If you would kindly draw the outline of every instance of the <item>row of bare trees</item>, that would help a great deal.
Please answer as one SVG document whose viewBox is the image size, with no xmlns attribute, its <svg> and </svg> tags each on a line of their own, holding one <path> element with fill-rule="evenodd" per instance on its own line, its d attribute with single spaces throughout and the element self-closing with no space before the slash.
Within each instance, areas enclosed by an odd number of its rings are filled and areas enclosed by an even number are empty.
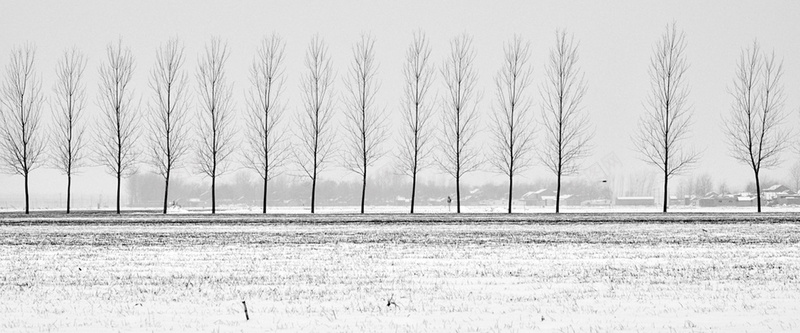
<svg viewBox="0 0 800 333">
<path fill-rule="evenodd" d="M 46 98 L 34 66 L 35 49 L 31 44 L 13 49 L 2 85 L 2 159 L 7 170 L 25 178 L 26 213 L 29 209 L 28 175 L 50 154 L 52 165 L 67 175 L 67 209 L 69 213 L 72 176 L 92 161 L 116 178 L 116 210 L 119 214 L 122 179 L 137 172 L 141 154 L 164 182 L 163 213 L 168 209 L 170 176 L 178 169 L 192 164 L 211 181 L 212 214 L 216 212 L 216 183 L 238 156 L 242 164 L 258 173 L 263 182 L 262 212 L 266 213 L 268 182 L 283 172 L 291 162 L 311 181 L 311 213 L 315 212 L 316 187 L 320 174 L 335 161 L 361 178 L 361 213 L 364 209 L 369 171 L 387 152 L 388 125 L 386 108 L 377 100 L 380 87 L 374 37 L 363 34 L 353 47 L 340 105 L 334 90 L 335 74 L 326 43 L 316 35 L 307 47 L 300 87 L 302 107 L 290 129 L 286 121 L 285 72 L 285 41 L 274 35 L 262 39 L 250 68 L 242 131 L 238 130 L 233 87 L 226 74 L 229 51 L 226 43 L 214 37 L 199 56 L 195 73 L 196 103 L 192 103 L 183 45 L 176 37 L 159 46 L 149 78 L 149 97 L 143 107 L 131 87 L 135 64 L 131 51 L 118 41 L 107 46 L 105 61 L 100 65 L 96 123 L 86 118 L 85 56 L 76 49 L 67 50 L 58 62 L 51 103 L 53 130 L 47 136 L 42 126 L 42 112 Z M 472 39 L 467 33 L 453 39 L 440 67 L 431 60 L 432 49 L 424 32 L 415 32 L 403 66 L 403 92 L 399 108 L 402 118 L 397 149 L 393 154 L 397 171 L 411 178 L 411 214 L 414 210 L 419 172 L 434 166 L 454 178 L 456 211 L 461 212 L 461 183 L 464 176 L 489 164 L 495 171 L 508 177 L 508 213 L 512 212 L 514 180 L 538 161 L 556 175 L 556 212 L 560 211 L 562 177 L 578 172 L 581 159 L 589 154 L 593 129 L 583 103 L 587 86 L 578 63 L 578 47 L 573 37 L 559 30 L 544 68 L 537 98 L 532 67 L 530 43 L 517 35 L 505 44 L 503 61 L 494 78 L 494 93 L 487 129 L 491 142 L 485 145 L 478 140 L 482 125 L 481 94 Z M 664 172 L 664 212 L 667 208 L 669 179 L 694 166 L 701 154 L 687 144 L 692 115 L 686 73 L 688 69 L 685 35 L 672 23 L 655 45 L 650 64 L 651 89 L 634 141 L 644 159 Z M 743 51 L 731 95 L 735 101 L 724 123 L 734 157 L 753 168 L 758 190 L 760 170 L 778 164 L 778 154 L 786 148 L 790 134 L 783 127 L 782 65 L 771 55 L 762 54 L 757 43 Z M 340 127 L 334 122 L 338 108 L 342 110 Z M 240 147 L 237 131 L 244 136 Z M 538 101 L 542 112 L 533 110 Z"/>
<path fill-rule="evenodd" d="M 534 94 L 530 87 L 533 78 L 530 60 L 530 44 L 517 35 L 504 45 L 504 62 L 495 77 L 495 96 L 488 130 L 492 139 L 489 147 L 484 147 L 475 140 L 480 130 L 479 103 L 482 97 L 477 88 L 478 76 L 474 66 L 475 53 L 472 46 L 472 39 L 466 34 L 451 40 L 450 51 L 440 69 L 441 77 L 445 87 L 441 101 L 441 129 L 438 146 L 441 150 L 434 154 L 434 160 L 441 170 L 453 177 L 456 188 L 456 212 L 461 212 L 461 181 L 467 173 L 475 171 L 488 161 L 493 170 L 508 177 L 508 213 L 512 211 L 514 177 L 534 165 L 537 149 L 539 160 L 557 176 L 556 213 L 560 208 L 560 192 L 562 176 L 577 172 L 579 160 L 589 151 L 588 142 L 592 136 L 587 113 L 580 107 L 586 87 L 578 65 L 577 44 L 565 32 L 559 31 L 545 70 L 545 81 L 539 91 L 543 103 L 541 118 L 545 132 L 539 146 L 535 146 L 533 105 Z M 407 53 L 407 62 L 404 70 L 406 85 L 403 105 L 405 128 L 400 154 L 401 170 L 412 178 L 411 211 L 413 214 L 417 172 L 430 164 L 426 161 L 432 150 L 430 141 L 434 134 L 431 121 L 435 111 L 434 102 L 429 95 L 435 71 L 429 61 L 431 51 L 423 34 L 417 34 Z M 491 149 L 488 154 L 480 154 L 483 148 Z"/>
<path fill-rule="evenodd" d="M 736 76 L 729 91 L 733 101 L 729 113 L 722 121 L 732 157 L 746 165 L 753 171 L 756 188 L 757 211 L 761 213 L 761 201 L 760 172 L 764 169 L 777 166 L 780 162 L 780 154 L 788 148 L 791 143 L 792 132 L 784 125 L 788 114 L 784 106 L 783 87 L 781 83 L 783 72 L 782 63 L 777 61 L 774 52 L 767 54 L 761 51 L 758 43 L 754 42 L 752 46 L 743 49 L 737 67 Z M 645 105 L 646 111 L 640 120 L 639 128 L 633 139 L 644 160 L 658 167 L 663 174 L 663 212 L 667 212 L 669 196 L 668 186 L 670 178 L 692 168 L 701 156 L 701 152 L 690 146 L 686 141 L 690 133 L 693 111 L 688 101 L 689 89 L 685 77 L 689 67 L 685 53 L 687 43 L 685 36 L 673 22 L 666 30 L 653 49 L 650 65 L 651 93 Z"/>
</svg>

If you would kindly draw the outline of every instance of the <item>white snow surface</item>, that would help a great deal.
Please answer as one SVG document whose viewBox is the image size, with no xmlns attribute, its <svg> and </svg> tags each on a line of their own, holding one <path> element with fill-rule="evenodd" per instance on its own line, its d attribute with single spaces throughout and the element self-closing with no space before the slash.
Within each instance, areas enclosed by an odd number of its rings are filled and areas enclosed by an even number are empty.
<svg viewBox="0 0 800 333">
<path fill-rule="evenodd" d="M 659 213 L 663 210 L 661 206 L 563 206 L 560 209 L 562 213 Z M 669 206 L 668 211 L 672 213 L 742 213 L 755 212 L 757 207 L 709 207 L 687 206 Z M 227 206 L 216 207 L 217 214 L 261 214 L 263 207 L 239 205 Z M 461 206 L 462 213 L 496 213 L 501 214 L 507 212 L 507 206 L 472 205 L 468 206 Z M 409 206 L 366 206 L 364 212 L 374 214 L 402 214 L 409 213 Z M 354 214 L 360 212 L 360 208 L 356 206 L 317 206 L 315 212 L 319 214 Z M 266 208 L 268 214 L 310 214 L 310 208 L 306 206 L 270 206 Z M 450 207 L 444 206 L 415 206 L 415 213 L 430 214 L 438 214 L 457 213 L 454 205 Z M 168 214 L 211 214 L 211 207 L 168 207 Z M 552 206 L 526 206 L 516 205 L 512 207 L 514 213 L 553 213 L 556 209 Z M 762 212 L 780 213 L 800 212 L 800 206 L 784 206 L 762 206 Z M 123 207 L 122 212 L 140 212 L 145 211 L 160 212 L 162 208 L 154 207 Z M 0 208 L 0 212 L 13 213 L 21 212 L 20 208 Z M 59 207 L 52 209 L 36 209 L 35 212 L 63 212 Z M 89 210 L 73 209 L 74 212 L 96 211 L 93 209 Z M 107 207 L 100 210 L 110 213 L 114 210 Z"/>
<path fill-rule="evenodd" d="M 768 332 L 800 332 L 800 228 L 794 213 L 766 215 L 763 219 L 716 213 L 688 223 L 635 223 L 624 220 L 628 216 L 658 221 L 660 214 L 589 215 L 587 219 L 606 222 L 525 223 L 494 221 L 488 214 L 485 222 L 437 222 L 438 215 L 422 215 L 417 222 L 377 223 L 365 222 L 341 223 L 321 217 L 316 223 L 304 223 L 304 214 L 292 218 L 296 223 L 260 223 L 255 214 L 243 223 L 193 223 L 193 215 L 175 215 L 171 218 L 143 217 L 153 223 L 128 223 L 129 216 L 95 216 L 87 222 L 63 223 L 73 218 L 0 218 L 0 332 L 54 331 L 61 332 L 379 332 Z M 672 219 L 699 217 L 674 213 Z M 245 319 L 242 301 L 246 302 L 250 319 Z"/>
</svg>

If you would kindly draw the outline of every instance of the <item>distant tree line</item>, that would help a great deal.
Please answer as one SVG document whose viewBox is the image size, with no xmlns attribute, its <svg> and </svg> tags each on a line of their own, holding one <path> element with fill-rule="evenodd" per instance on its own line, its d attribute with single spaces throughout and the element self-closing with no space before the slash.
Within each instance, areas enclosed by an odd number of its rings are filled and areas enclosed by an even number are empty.
<svg viewBox="0 0 800 333">
<path fill-rule="evenodd" d="M 373 167 L 379 159 L 389 159 L 397 172 L 411 178 L 410 213 L 417 203 L 418 174 L 431 166 L 454 178 L 456 213 L 461 211 L 463 177 L 476 170 L 491 170 L 507 177 L 507 212 L 511 214 L 515 179 L 538 161 L 552 172 L 556 182 L 555 211 L 559 213 L 563 177 L 577 173 L 584 158 L 590 154 L 593 134 L 590 113 L 582 101 L 588 87 L 579 64 L 578 42 L 566 31 L 557 31 L 536 90 L 530 42 L 517 35 L 504 44 L 503 59 L 494 78 L 494 94 L 489 107 L 480 106 L 484 94 L 476 87 L 481 79 L 474 65 L 476 52 L 468 33 L 453 38 L 439 66 L 431 57 L 432 49 L 424 32 L 414 32 L 402 66 L 403 90 L 398 93 L 399 108 L 385 108 L 395 101 L 378 101 L 380 67 L 375 59 L 380 46 L 372 35 L 361 35 L 352 48 L 352 56 L 341 80 L 342 92 L 337 92 L 336 72 L 324 39 L 314 35 L 305 52 L 303 72 L 294 74 L 301 77 L 300 112 L 289 117 L 285 107 L 293 97 L 284 95 L 286 42 L 275 34 L 264 38 L 254 53 L 244 103 L 237 104 L 232 84 L 227 77 L 229 50 L 225 41 L 213 37 L 199 55 L 192 82 L 185 64 L 185 46 L 175 37 L 158 47 L 150 70 L 148 90 L 139 94 L 130 88 L 137 66 L 130 49 L 120 40 L 109 44 L 98 72 L 100 80 L 94 99 L 101 116 L 91 120 L 84 115 L 89 97 L 85 83 L 86 55 L 74 48 L 66 50 L 56 66 L 52 91 L 45 92 L 35 62 L 36 47 L 31 44 L 13 47 L 0 84 L 0 157 L 5 171 L 23 176 L 25 187 L 25 212 L 29 213 L 29 182 L 31 171 L 46 164 L 59 170 L 67 177 L 66 210 L 69 214 L 72 176 L 88 165 L 103 166 L 116 180 L 116 210 L 119 214 L 122 180 L 135 174 L 143 163 L 163 180 L 162 213 L 168 212 L 171 174 L 185 166 L 209 178 L 212 213 L 216 212 L 217 179 L 238 163 L 257 172 L 263 182 L 260 189 L 262 212 L 267 211 L 270 180 L 284 173 L 304 175 L 310 181 L 310 212 L 314 214 L 319 176 L 334 163 L 360 176 L 360 210 L 363 214 Z M 663 212 L 668 210 L 669 179 L 692 168 L 702 155 L 688 144 L 692 120 L 685 35 L 673 22 L 655 44 L 649 66 L 650 92 L 643 105 L 638 129 L 632 137 L 643 159 L 663 171 Z M 765 53 L 756 42 L 742 51 L 730 92 L 732 103 L 722 124 L 733 157 L 752 168 L 756 193 L 761 193 L 760 171 L 780 164 L 780 155 L 790 144 L 791 132 L 786 123 L 782 78 L 783 66 L 774 53 Z M 388 110 L 397 109 L 404 121 L 393 129 L 387 121 Z M 484 143 L 475 140 L 480 132 L 487 131 L 492 141 Z M 387 141 L 389 130 L 399 130 L 399 142 Z M 52 117 L 53 129 L 43 127 L 42 117 Z M 341 113 L 342 123 L 332 121 Z"/>
<path fill-rule="evenodd" d="M 217 203 L 238 209 L 257 207 L 257 211 L 262 211 L 262 185 L 260 177 L 254 177 L 244 169 L 229 176 L 226 181 L 217 184 Z M 397 206 L 410 203 L 409 184 L 403 175 L 398 175 L 389 170 L 377 171 L 374 179 L 368 183 L 367 190 L 370 194 L 365 203 L 375 211 L 380 211 L 381 206 Z M 340 179 L 325 176 L 317 185 L 317 207 L 352 206 L 356 212 L 360 207 L 362 180 Z M 293 176 L 285 175 L 271 179 L 268 196 L 268 211 L 282 211 L 279 207 L 311 207 L 307 191 L 310 180 L 298 181 Z M 127 183 L 124 203 L 136 207 L 160 207 L 164 181 L 158 174 L 141 172 L 131 177 Z M 189 211 L 203 209 L 210 204 L 210 189 L 202 181 L 177 178 L 171 183 L 170 204 Z M 573 178 L 562 184 L 562 190 L 570 195 L 570 201 L 579 203 L 594 200 L 611 202 L 612 192 L 608 184 L 591 179 Z M 462 190 L 462 203 L 471 206 L 483 206 L 505 202 L 508 190 L 506 184 L 485 183 L 481 184 L 465 184 Z M 447 206 L 446 198 L 452 195 L 452 184 L 440 179 L 419 180 L 416 209 L 433 206 Z M 534 197 L 524 200 L 523 194 L 547 189 L 551 196 L 555 189 L 555 179 L 536 179 L 517 183 L 514 190 L 520 192 L 514 199 L 515 210 L 524 206 L 541 208 L 543 203 Z M 105 206 L 105 202 L 90 202 L 87 204 Z M 505 207 L 501 204 L 496 211 L 505 211 Z M 455 213 L 455 202 L 451 208 Z M 653 195 L 651 190 L 646 195 Z"/>
</svg>

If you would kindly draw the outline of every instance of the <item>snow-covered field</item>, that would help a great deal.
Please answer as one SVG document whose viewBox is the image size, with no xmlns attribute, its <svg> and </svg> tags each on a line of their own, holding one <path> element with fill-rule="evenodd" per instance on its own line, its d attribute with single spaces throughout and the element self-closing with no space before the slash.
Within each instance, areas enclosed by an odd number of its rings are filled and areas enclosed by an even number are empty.
<svg viewBox="0 0 800 333">
<path fill-rule="evenodd" d="M 662 206 L 623 206 L 619 205 L 609 206 L 561 206 L 561 212 L 568 213 L 657 213 L 662 211 Z M 692 205 L 688 206 L 670 206 L 668 210 L 672 213 L 749 213 L 757 211 L 755 207 L 700 207 Z M 497 205 L 468 205 L 462 206 L 462 213 L 489 214 L 502 214 L 507 212 L 507 207 L 504 203 Z M 217 214 L 261 214 L 262 210 L 261 206 L 235 205 L 222 205 L 217 207 Z M 409 206 L 365 206 L 366 213 L 374 214 L 405 214 L 409 212 Z M 361 209 L 357 206 L 323 206 L 316 207 L 316 212 L 322 214 L 357 214 Z M 268 208 L 268 214 L 309 214 L 310 208 L 306 206 L 272 206 Z M 420 205 L 415 208 L 416 213 L 431 214 L 455 214 L 456 208 L 454 203 L 451 207 L 445 206 L 434 206 Z M 168 207 L 168 214 L 211 214 L 211 207 Z M 513 213 L 554 213 L 554 206 L 528 206 L 514 204 Z M 783 206 L 763 206 L 762 211 L 773 213 L 800 213 L 800 206 Z M 124 212 L 161 212 L 161 207 L 123 207 Z M 24 207 L 0 207 L 0 213 L 18 213 L 24 210 Z M 36 207 L 34 211 L 41 212 L 62 213 L 65 208 L 46 208 Z M 96 208 L 73 207 L 73 212 L 97 212 Z M 99 211 L 112 212 L 114 207 L 102 207 Z"/>
<path fill-rule="evenodd" d="M 30 331 L 79 332 L 181 331 L 230 332 L 298 331 L 309 332 L 594 332 L 726 332 L 800 332 L 800 216 L 793 213 L 749 214 L 701 213 L 637 214 L 556 214 L 375 215 L 277 215 L 268 217 L 228 214 L 213 218 L 207 215 L 179 215 L 129 214 L 119 218 L 103 214 L 78 215 L 66 221 L 62 215 L 0 215 L 0 332 Z M 246 301 L 250 321 L 245 319 L 242 301 Z"/>
</svg>

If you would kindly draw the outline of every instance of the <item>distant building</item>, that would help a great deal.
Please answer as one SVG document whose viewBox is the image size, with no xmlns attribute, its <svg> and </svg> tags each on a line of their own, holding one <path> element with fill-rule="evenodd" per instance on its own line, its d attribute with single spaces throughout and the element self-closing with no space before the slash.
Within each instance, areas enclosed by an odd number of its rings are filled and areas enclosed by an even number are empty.
<svg viewBox="0 0 800 333">
<path fill-rule="evenodd" d="M 786 198 L 796 196 L 796 193 L 792 191 L 789 187 L 783 185 L 777 184 L 763 190 L 762 189 L 763 198 L 771 205 L 781 204 L 785 204 Z M 795 200 L 789 199 L 793 202 Z"/>
<path fill-rule="evenodd" d="M 714 192 L 710 192 L 704 197 L 695 199 L 698 207 L 748 207 L 757 205 L 757 198 L 749 193 L 733 194 L 729 194 L 721 195 Z"/>
<path fill-rule="evenodd" d="M 555 206 L 556 197 L 554 190 L 540 189 L 540 190 L 528 192 L 521 197 L 526 206 Z M 560 205 L 565 206 L 576 206 L 580 204 L 577 198 L 571 194 L 564 194 L 562 193 L 560 197 Z"/>
<path fill-rule="evenodd" d="M 590 200 L 585 200 L 581 202 L 582 207 L 583 206 L 610 206 L 612 205 L 612 201 L 607 199 L 594 199 Z"/>
<path fill-rule="evenodd" d="M 571 206 L 579 204 L 574 197 L 570 194 L 562 194 L 560 197 L 560 205 L 565 206 Z M 556 202 L 556 195 L 546 195 L 541 197 L 543 203 L 542 206 L 555 206 Z"/>
<path fill-rule="evenodd" d="M 777 184 L 762 190 L 762 192 L 766 193 L 769 192 L 776 192 L 774 193 L 783 192 L 789 192 L 792 190 L 788 187 L 780 184 Z"/>
<path fill-rule="evenodd" d="M 680 198 L 676 196 L 670 196 L 669 203 L 670 206 L 687 206 L 691 204 L 691 199 L 689 196 L 685 196 Z"/>
<path fill-rule="evenodd" d="M 697 206 L 702 207 L 709 207 L 732 206 L 736 206 L 737 202 L 736 198 L 732 195 L 724 195 L 722 196 L 712 192 L 703 197 L 696 200 Z"/>
<path fill-rule="evenodd" d="M 539 189 L 541 190 L 527 192 L 523 194 L 521 198 L 525 205 L 530 206 L 545 206 L 542 196 L 547 194 L 547 189 Z"/>
<path fill-rule="evenodd" d="M 736 199 L 737 200 L 736 205 L 739 206 L 757 206 L 757 197 L 753 196 L 737 196 Z"/>
<path fill-rule="evenodd" d="M 762 191 L 764 198 L 768 205 L 774 206 L 775 205 L 800 205 L 800 194 L 793 191 L 788 187 L 780 184 L 776 184 L 767 188 Z"/>
<path fill-rule="evenodd" d="M 655 198 L 651 196 L 647 197 L 617 197 L 615 201 L 616 206 L 655 206 Z"/>
<path fill-rule="evenodd" d="M 791 195 L 787 195 L 779 198 L 777 198 L 775 203 L 779 205 L 800 205 L 800 194 L 795 194 Z"/>
</svg>

